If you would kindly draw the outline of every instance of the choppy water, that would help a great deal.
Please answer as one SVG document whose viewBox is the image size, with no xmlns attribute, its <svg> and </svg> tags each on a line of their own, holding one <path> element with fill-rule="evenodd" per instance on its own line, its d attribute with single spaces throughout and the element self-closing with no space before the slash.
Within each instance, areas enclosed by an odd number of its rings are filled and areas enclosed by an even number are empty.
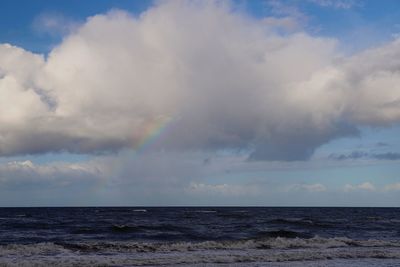
<svg viewBox="0 0 400 267">
<path fill-rule="evenodd" d="M 251 208 L 241 207 L 219 208 L 210 207 L 204 208 L 193 207 L 171 208 L 142 208 L 129 207 L 125 208 L 0 208 L 0 266 L 26 265 L 51 266 L 174 266 L 369 266 L 400 266 L 400 209 L 394 208 Z"/>
</svg>

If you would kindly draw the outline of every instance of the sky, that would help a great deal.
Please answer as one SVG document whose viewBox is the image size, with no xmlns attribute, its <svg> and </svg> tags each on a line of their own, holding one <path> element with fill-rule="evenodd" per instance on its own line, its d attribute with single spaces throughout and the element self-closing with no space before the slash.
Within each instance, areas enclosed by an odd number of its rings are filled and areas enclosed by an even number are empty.
<svg viewBox="0 0 400 267">
<path fill-rule="evenodd" d="M 0 4 L 0 206 L 186 206 L 400 206 L 400 1 L 337 0 L 181 1 L 96 1 L 4 0 Z"/>
</svg>

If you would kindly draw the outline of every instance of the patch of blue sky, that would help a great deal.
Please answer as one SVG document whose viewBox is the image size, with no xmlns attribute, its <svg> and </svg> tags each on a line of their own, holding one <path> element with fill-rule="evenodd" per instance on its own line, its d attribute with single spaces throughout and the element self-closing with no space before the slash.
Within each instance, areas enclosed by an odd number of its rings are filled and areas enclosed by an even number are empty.
<svg viewBox="0 0 400 267">
<path fill-rule="evenodd" d="M 391 162 L 385 161 L 378 164 L 375 162 L 368 162 L 353 164 L 344 164 L 340 166 L 336 165 L 319 167 L 316 165 L 312 165 L 305 163 L 303 167 L 293 168 L 283 168 L 280 170 L 264 170 L 225 172 L 208 176 L 204 180 L 205 183 L 214 184 L 234 184 L 238 185 L 255 184 L 264 187 L 270 186 L 275 189 L 277 185 L 308 184 L 320 183 L 326 186 L 330 190 L 342 190 L 345 184 L 359 184 L 369 182 L 379 187 L 398 182 L 398 173 L 400 173 L 400 164 L 397 162 Z"/>
<path fill-rule="evenodd" d="M 324 158 L 328 157 L 331 153 L 350 153 L 354 151 L 362 151 L 369 152 L 374 151 L 387 152 L 400 153 L 400 142 L 399 138 L 400 134 L 400 125 L 394 125 L 385 128 L 381 128 L 365 127 L 360 128 L 360 136 L 354 136 L 350 137 L 335 139 L 328 143 L 323 145 L 317 149 L 313 157 L 314 158 Z"/>
<path fill-rule="evenodd" d="M 63 153 L 50 153 L 34 155 L 26 155 L 7 157 L 0 157 L 0 164 L 3 163 L 18 161 L 18 162 L 29 161 L 33 162 L 35 164 L 45 164 L 55 162 L 75 163 L 87 161 L 93 158 L 95 156 L 83 154 L 73 154 L 65 152 Z"/>
</svg>

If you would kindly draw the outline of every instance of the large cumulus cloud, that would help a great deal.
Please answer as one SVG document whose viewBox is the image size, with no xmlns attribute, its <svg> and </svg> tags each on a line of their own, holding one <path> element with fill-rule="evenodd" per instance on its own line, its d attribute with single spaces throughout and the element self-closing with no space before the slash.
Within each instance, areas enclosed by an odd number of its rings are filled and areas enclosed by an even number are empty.
<svg viewBox="0 0 400 267">
<path fill-rule="evenodd" d="M 0 45 L 0 155 L 9 155 L 67 151 L 77 153 L 90 153 L 138 147 L 146 137 L 148 126 L 170 124 L 152 148 L 162 150 L 211 150 L 228 149 L 249 151 L 251 160 L 306 160 L 318 146 L 335 138 L 356 134 L 359 125 L 386 126 L 400 121 L 400 40 L 349 57 L 341 56 L 333 39 L 316 37 L 303 32 L 282 33 L 265 19 L 257 20 L 239 12 L 233 12 L 229 4 L 224 2 L 168 1 L 158 4 L 137 17 L 119 10 L 89 18 L 46 56 L 34 54 L 17 47 L 6 44 Z"/>
</svg>

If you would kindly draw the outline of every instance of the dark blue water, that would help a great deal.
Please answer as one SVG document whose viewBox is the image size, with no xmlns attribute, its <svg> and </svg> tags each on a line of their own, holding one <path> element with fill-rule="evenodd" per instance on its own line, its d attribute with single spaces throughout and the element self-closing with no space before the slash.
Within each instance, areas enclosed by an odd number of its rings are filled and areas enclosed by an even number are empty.
<svg viewBox="0 0 400 267">
<path fill-rule="evenodd" d="M 267 237 L 306 238 L 317 236 L 328 238 L 333 237 L 347 237 L 353 239 L 367 239 L 396 240 L 400 239 L 400 209 L 396 208 L 260 208 L 232 207 L 216 208 L 212 207 L 152 208 L 137 208 L 133 207 L 115 208 L 89 208 L 0 208 L 0 244 L 8 244 L 12 243 L 25 244 L 47 242 L 110 241 L 128 241 L 159 242 L 226 240 L 241 240 Z"/>
<path fill-rule="evenodd" d="M 396 208 L 259 208 L 237 207 L 222 208 L 210 207 L 138 208 L 134 207 L 114 208 L 4 208 L 0 209 L 0 266 L 178 266 L 276 266 L 280 267 L 285 266 L 400 266 L 400 209 Z"/>
</svg>

